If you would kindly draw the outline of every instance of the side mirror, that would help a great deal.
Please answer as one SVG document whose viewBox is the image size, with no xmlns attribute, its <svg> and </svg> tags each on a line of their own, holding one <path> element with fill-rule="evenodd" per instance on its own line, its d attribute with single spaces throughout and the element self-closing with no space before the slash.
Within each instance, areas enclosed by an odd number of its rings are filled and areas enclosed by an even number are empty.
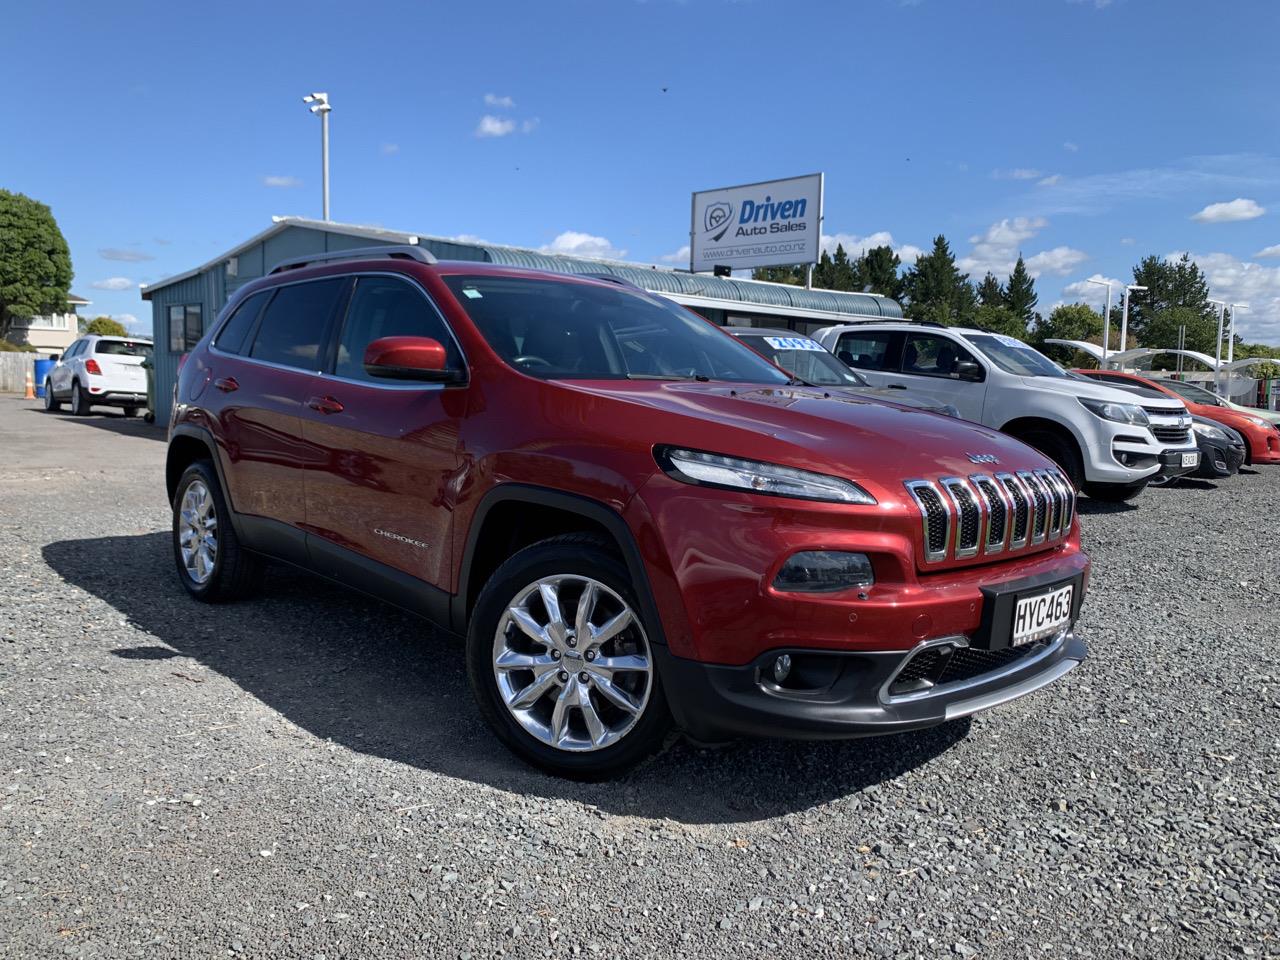
<svg viewBox="0 0 1280 960">
<path fill-rule="evenodd" d="M 957 375 L 958 379 L 970 382 L 981 382 L 984 378 L 982 368 L 977 362 L 973 361 L 962 360 L 957 362 L 954 368 Z"/>
<path fill-rule="evenodd" d="M 55 362 L 59 361 L 61 358 L 61 354 L 56 353 L 48 355 L 48 359 Z"/>
<path fill-rule="evenodd" d="M 459 371 L 447 368 L 447 351 L 439 341 L 432 338 L 412 336 L 391 336 L 377 339 L 369 343 L 366 348 L 363 361 L 366 372 L 371 376 L 379 378 L 443 383 L 461 380 L 462 376 Z"/>
</svg>

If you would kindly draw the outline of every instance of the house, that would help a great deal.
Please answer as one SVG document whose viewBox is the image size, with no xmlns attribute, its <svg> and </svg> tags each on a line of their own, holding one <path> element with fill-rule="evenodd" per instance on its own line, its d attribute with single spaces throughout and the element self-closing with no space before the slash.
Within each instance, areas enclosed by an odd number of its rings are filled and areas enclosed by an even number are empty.
<svg viewBox="0 0 1280 960">
<path fill-rule="evenodd" d="M 39 354 L 61 354 L 79 335 L 79 318 L 76 311 L 79 307 L 90 305 L 91 301 L 69 293 L 64 312 L 11 320 L 6 339 L 19 346 L 30 346 Z"/>
</svg>

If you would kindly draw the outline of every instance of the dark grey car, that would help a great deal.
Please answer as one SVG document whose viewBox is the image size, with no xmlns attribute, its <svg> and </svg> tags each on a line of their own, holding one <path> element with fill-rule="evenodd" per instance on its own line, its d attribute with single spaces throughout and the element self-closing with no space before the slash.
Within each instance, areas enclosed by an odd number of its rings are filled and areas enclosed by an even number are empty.
<svg viewBox="0 0 1280 960">
<path fill-rule="evenodd" d="M 727 328 L 727 331 L 806 385 L 826 388 L 853 395 L 890 402 L 958 418 L 959 412 L 952 404 L 940 404 L 933 399 L 914 395 L 906 390 L 874 387 L 860 375 L 839 360 L 816 341 L 794 331 L 764 328 Z"/>
</svg>

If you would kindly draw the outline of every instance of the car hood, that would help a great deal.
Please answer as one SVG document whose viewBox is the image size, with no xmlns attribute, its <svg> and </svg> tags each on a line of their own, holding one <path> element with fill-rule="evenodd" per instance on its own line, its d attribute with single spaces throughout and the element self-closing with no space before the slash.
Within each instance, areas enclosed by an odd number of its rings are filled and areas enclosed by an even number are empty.
<svg viewBox="0 0 1280 960">
<path fill-rule="evenodd" d="M 1227 409 L 1240 414 L 1256 416 L 1268 421 L 1273 424 L 1280 424 L 1280 413 L 1274 411 L 1257 408 L 1253 408 L 1231 402 Z"/>
<path fill-rule="evenodd" d="M 848 388 L 825 388 L 824 392 L 857 398 L 871 398 L 942 415 L 953 416 L 950 405 L 939 402 L 931 398 L 916 396 L 904 391 L 887 388 L 869 387 L 852 387 Z"/>
<path fill-rule="evenodd" d="M 987 427 L 850 393 L 837 393 L 801 386 L 760 386 L 744 384 L 637 381 L 559 381 L 562 388 L 589 394 L 601 401 L 646 407 L 644 417 L 613 415 L 622 411 L 599 410 L 610 431 L 632 430 L 645 444 L 682 446 L 848 477 L 866 486 L 869 481 L 901 493 L 901 480 L 1004 470 L 1042 469 L 1052 465 L 1042 455 L 1019 441 Z"/>
<path fill-rule="evenodd" d="M 1023 377 L 1022 382 L 1033 388 L 1076 397 L 1117 403 L 1134 404 L 1150 409 L 1157 408 L 1168 410 L 1172 414 L 1184 413 L 1186 409 L 1184 402 L 1168 397 L 1142 397 L 1121 389 L 1077 379 L 1048 377 Z"/>
</svg>

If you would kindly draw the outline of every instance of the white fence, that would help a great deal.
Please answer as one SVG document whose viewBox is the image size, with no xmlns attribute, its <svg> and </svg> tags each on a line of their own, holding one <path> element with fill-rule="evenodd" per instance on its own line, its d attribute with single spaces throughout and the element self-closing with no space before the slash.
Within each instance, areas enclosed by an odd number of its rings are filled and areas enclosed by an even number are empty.
<svg viewBox="0 0 1280 960">
<path fill-rule="evenodd" d="M 34 376 L 34 361 L 39 354 L 27 352 L 0 352 L 0 393 L 22 393 L 25 389 L 26 377 L 29 372 Z"/>
</svg>

